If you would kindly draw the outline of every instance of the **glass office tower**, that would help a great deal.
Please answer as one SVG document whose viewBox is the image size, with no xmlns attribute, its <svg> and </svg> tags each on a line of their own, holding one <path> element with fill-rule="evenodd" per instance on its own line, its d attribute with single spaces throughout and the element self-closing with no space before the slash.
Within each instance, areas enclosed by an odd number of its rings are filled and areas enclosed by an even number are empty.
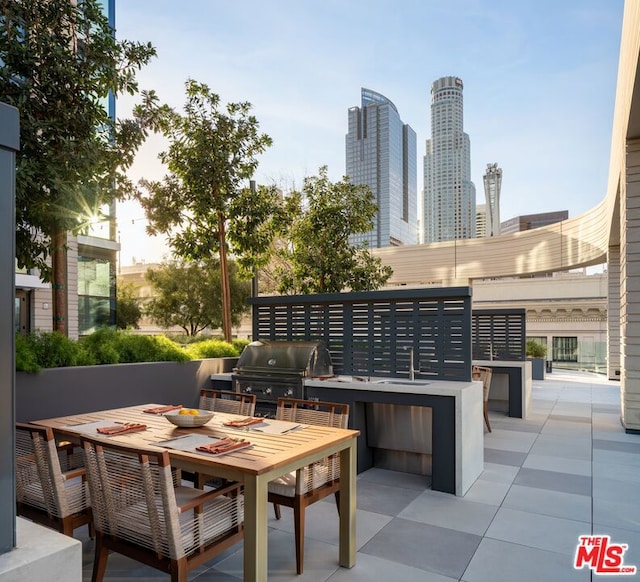
<svg viewBox="0 0 640 582">
<path fill-rule="evenodd" d="M 424 159 L 423 226 L 423 242 L 427 243 L 475 237 L 475 187 L 471 180 L 470 161 L 470 138 L 463 130 L 463 84 L 461 79 L 451 76 L 436 79 L 431 88 L 431 139 L 426 140 L 426 151 Z"/>
<path fill-rule="evenodd" d="M 367 240 L 369 248 L 415 244 L 417 240 L 416 222 L 417 218 L 417 146 L 416 134 L 410 126 L 403 123 L 394 104 L 384 96 L 368 89 L 361 88 L 361 107 L 351 107 L 348 112 L 348 132 L 346 136 L 346 174 L 354 184 L 365 184 L 370 187 L 378 208 L 374 228 L 367 233 L 352 236 L 349 241 L 355 245 Z"/>
</svg>

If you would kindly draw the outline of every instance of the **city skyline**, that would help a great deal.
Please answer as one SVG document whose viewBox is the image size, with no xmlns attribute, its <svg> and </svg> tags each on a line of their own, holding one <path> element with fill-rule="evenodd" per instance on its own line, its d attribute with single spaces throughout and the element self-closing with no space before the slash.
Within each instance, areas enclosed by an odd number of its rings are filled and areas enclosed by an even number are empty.
<svg viewBox="0 0 640 582">
<path fill-rule="evenodd" d="M 361 86 L 389 95 L 407 123 L 417 132 L 418 156 L 429 133 L 430 84 L 441 76 L 456 75 L 465 83 L 465 131 L 472 139 L 471 178 L 477 186 L 488 163 L 498 163 L 504 172 L 500 215 L 503 220 L 513 216 L 568 208 L 573 217 L 600 203 L 606 190 L 622 8 L 622 1 L 526 2 L 522 3 L 463 1 L 435 5 L 402 1 L 390 15 L 381 2 L 367 3 L 365 10 L 335 2 L 279 2 L 265 6 L 260 3 L 196 2 L 181 4 L 179 11 L 171 1 L 119 0 L 116 6 L 117 37 L 152 42 L 160 57 L 139 73 L 140 89 L 156 89 L 161 100 L 181 109 L 184 99 L 184 83 L 188 76 L 209 84 L 225 102 L 250 100 L 262 130 L 272 136 L 275 144 L 260 160 L 256 181 L 300 186 L 304 176 L 315 175 L 325 163 L 333 180 L 343 176 L 346 111 L 356 100 Z M 142 211 L 127 203 L 118 208 L 123 264 L 130 264 L 133 257 L 157 261 L 159 243 L 145 237 Z M 155 157 L 162 144 L 153 136 L 140 152 L 131 177 L 159 178 L 164 174 Z M 118 102 L 118 116 L 126 117 L 135 99 L 125 98 Z M 422 175 L 418 171 L 418 192 L 422 191 Z"/>
</svg>

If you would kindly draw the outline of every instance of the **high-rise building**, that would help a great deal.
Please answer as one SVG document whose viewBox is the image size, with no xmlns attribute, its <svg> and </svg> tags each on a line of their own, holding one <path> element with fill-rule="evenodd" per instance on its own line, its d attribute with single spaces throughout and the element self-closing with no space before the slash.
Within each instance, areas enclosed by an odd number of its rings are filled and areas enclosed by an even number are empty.
<svg viewBox="0 0 640 582">
<path fill-rule="evenodd" d="M 486 204 L 476 204 L 476 237 L 481 238 L 486 236 L 487 228 L 487 219 Z"/>
<path fill-rule="evenodd" d="M 426 140 L 426 150 L 424 158 L 423 227 L 423 242 L 427 243 L 457 239 L 474 238 L 476 221 L 475 206 L 475 187 L 471 180 L 470 159 L 470 138 L 463 130 L 463 84 L 461 78 L 450 76 L 437 79 L 431 86 L 431 139 Z"/>
<path fill-rule="evenodd" d="M 417 146 L 416 134 L 410 126 L 403 123 L 395 105 L 383 95 L 362 87 L 361 92 L 361 107 L 351 107 L 348 112 L 348 132 L 346 136 L 346 174 L 353 184 L 367 184 L 372 191 L 378 210 L 373 229 L 366 233 L 351 236 L 350 242 L 355 245 L 367 240 L 369 248 L 376 248 L 417 243 L 416 223 L 417 219 Z"/>
<path fill-rule="evenodd" d="M 489 163 L 483 177 L 486 205 L 485 203 L 486 215 L 486 231 L 484 236 L 491 237 L 500 235 L 500 199 L 502 176 L 502 169 L 498 167 L 497 163 Z"/>
</svg>

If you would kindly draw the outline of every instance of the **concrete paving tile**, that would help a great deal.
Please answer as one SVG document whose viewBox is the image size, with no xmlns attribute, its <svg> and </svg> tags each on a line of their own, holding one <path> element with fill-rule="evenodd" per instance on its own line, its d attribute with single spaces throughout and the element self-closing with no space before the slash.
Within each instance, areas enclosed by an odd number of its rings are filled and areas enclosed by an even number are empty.
<svg viewBox="0 0 640 582">
<path fill-rule="evenodd" d="M 489 462 L 489 463 L 512 466 L 516 467 L 520 467 L 527 457 L 526 453 L 496 449 L 485 446 L 484 451 L 484 459 L 485 463 Z"/>
<path fill-rule="evenodd" d="M 585 523 L 580 521 L 566 519 L 503 507 L 499 509 L 485 536 L 485 537 L 514 543 L 534 548 L 573 556 L 580 535 L 585 535 Z"/>
<path fill-rule="evenodd" d="M 453 578 L 406 565 L 390 560 L 359 552 L 355 567 L 351 569 L 339 568 L 326 582 L 370 582 L 379 581 L 426 582 L 457 582 L 458 578 Z"/>
<path fill-rule="evenodd" d="M 458 497 L 435 491 L 430 491 L 422 494 L 406 507 L 398 516 L 405 519 L 478 535 L 483 535 L 489 526 L 497 510 L 496 506 L 485 503 L 478 503 L 463 497 Z"/>
<path fill-rule="evenodd" d="M 530 453 L 525 460 L 523 464 L 523 468 L 536 469 L 581 475 L 586 476 L 590 476 L 592 472 L 592 463 L 588 460 L 562 458 L 560 457 Z"/>
<path fill-rule="evenodd" d="M 476 550 L 482 538 L 476 535 L 399 518 L 395 518 L 363 548 L 361 552 L 401 563 L 411 567 L 426 570 L 456 579 L 460 578 Z"/>
<path fill-rule="evenodd" d="M 519 467 L 502 464 L 487 462 L 485 457 L 484 469 L 480 476 L 482 480 L 498 483 L 510 484 L 518 473 Z"/>
<path fill-rule="evenodd" d="M 501 507 L 521 510 L 534 513 L 585 522 L 589 529 L 591 521 L 591 498 L 587 496 L 535 488 L 518 485 L 513 485 L 508 492 Z"/>
<path fill-rule="evenodd" d="M 591 496 L 591 478 L 587 476 L 536 469 L 530 469 L 523 466 L 514 480 L 514 485 L 519 485 L 554 491 L 558 491 L 586 496 Z"/>
<path fill-rule="evenodd" d="M 484 538 L 479 546 L 463 576 L 461 582 L 572 582 L 589 582 L 591 578 L 590 572 L 586 570 L 574 570 L 572 566 L 572 560 L 569 556 L 507 542 Z"/>
</svg>

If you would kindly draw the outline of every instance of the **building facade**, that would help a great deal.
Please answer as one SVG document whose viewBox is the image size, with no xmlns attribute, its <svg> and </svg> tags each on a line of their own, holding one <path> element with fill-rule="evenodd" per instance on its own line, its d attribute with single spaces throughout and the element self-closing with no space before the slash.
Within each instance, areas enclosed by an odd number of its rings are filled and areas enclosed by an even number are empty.
<svg viewBox="0 0 640 582">
<path fill-rule="evenodd" d="M 470 157 L 470 138 L 464 131 L 463 120 L 463 82 L 458 77 L 448 76 L 436 80 L 431 87 L 431 138 L 426 141 L 426 150 L 424 158 L 424 175 L 423 214 L 422 218 L 423 230 L 422 242 L 429 243 L 451 240 L 474 238 L 476 234 L 475 186 L 471 180 Z"/>
<path fill-rule="evenodd" d="M 367 184 L 372 191 L 378 210 L 373 229 L 367 233 L 352 235 L 350 239 L 351 244 L 368 243 L 369 249 L 417 243 L 417 143 L 415 131 L 408 125 L 403 123 L 396 107 L 389 99 L 377 92 L 361 88 L 361 107 L 351 107 L 348 112 L 348 132 L 346 136 L 346 174 L 354 185 Z"/>
<path fill-rule="evenodd" d="M 500 230 L 500 234 L 509 234 L 539 228 L 548 225 L 557 223 L 568 219 L 568 209 L 561 211 L 557 211 L 517 216 L 501 223 Z"/>
<path fill-rule="evenodd" d="M 490 237 L 495 236 L 499 236 L 501 232 L 500 223 L 500 198 L 502 179 L 502 169 L 498 167 L 498 163 L 491 163 L 487 165 L 483 180 L 485 195 L 485 207 L 486 227 L 484 236 Z"/>
<path fill-rule="evenodd" d="M 487 228 L 487 217 L 486 208 L 485 204 L 476 204 L 476 237 L 481 238 L 486 236 Z"/>
</svg>

